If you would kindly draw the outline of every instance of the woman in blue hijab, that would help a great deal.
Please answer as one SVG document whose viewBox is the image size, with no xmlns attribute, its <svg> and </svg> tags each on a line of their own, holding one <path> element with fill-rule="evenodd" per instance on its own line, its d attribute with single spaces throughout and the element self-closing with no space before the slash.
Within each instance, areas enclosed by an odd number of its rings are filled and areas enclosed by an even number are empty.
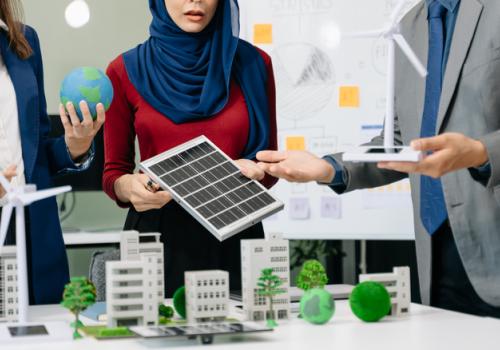
<svg viewBox="0 0 500 350">
<path fill-rule="evenodd" d="M 271 60 L 267 54 L 239 38 L 239 9 L 237 0 L 150 0 L 150 7 L 153 18 L 150 28 L 150 38 L 135 48 L 121 55 L 110 64 L 108 73 L 115 90 L 115 98 L 108 112 L 105 133 L 106 158 L 103 182 L 104 191 L 120 205 L 131 208 L 124 228 L 144 232 L 159 231 L 165 246 L 165 284 L 167 297 L 183 283 L 183 275 L 186 270 L 224 269 L 230 272 L 231 289 L 241 289 L 240 260 L 240 239 L 263 238 L 262 224 L 257 225 L 221 243 L 171 199 L 169 194 L 149 185 L 147 175 L 134 172 L 135 166 L 134 141 L 137 136 L 141 159 L 147 159 L 201 135 L 205 135 L 236 161 L 245 175 L 271 187 L 276 179 L 266 176 L 253 160 L 258 151 L 276 147 L 275 89 Z"/>
</svg>

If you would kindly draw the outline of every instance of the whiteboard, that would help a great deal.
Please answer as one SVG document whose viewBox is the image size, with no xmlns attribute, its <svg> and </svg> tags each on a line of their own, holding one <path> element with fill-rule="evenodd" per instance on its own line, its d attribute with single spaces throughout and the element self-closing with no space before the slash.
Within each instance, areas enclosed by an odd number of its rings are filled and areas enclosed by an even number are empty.
<svg viewBox="0 0 500 350">
<path fill-rule="evenodd" d="M 277 89 L 277 101 L 279 140 L 279 149 L 306 149 L 320 156 L 346 150 L 367 141 L 381 132 L 385 108 L 386 45 L 383 39 L 345 39 L 340 42 L 339 34 L 381 28 L 395 4 L 395 0 L 240 0 L 242 15 L 242 37 L 266 51 L 272 56 Z M 409 181 L 404 181 L 379 188 L 360 191 L 338 196 L 330 188 L 313 183 L 303 184 L 291 184 L 281 180 L 273 189 L 274 194 L 285 203 L 285 210 L 263 222 L 267 231 L 283 232 L 289 239 L 414 239 L 413 217 Z"/>
</svg>

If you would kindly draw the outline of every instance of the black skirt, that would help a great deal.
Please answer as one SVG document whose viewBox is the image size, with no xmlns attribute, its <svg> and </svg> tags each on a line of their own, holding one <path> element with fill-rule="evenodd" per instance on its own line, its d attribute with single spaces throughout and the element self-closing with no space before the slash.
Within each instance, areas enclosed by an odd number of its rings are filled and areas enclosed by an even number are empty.
<svg viewBox="0 0 500 350">
<path fill-rule="evenodd" d="M 222 242 L 217 239 L 178 204 L 172 201 L 161 209 L 138 213 L 134 208 L 130 209 L 124 226 L 124 230 L 136 230 L 143 233 L 152 232 L 161 232 L 161 240 L 164 245 L 164 255 L 165 297 L 170 299 L 177 288 L 184 285 L 184 271 L 221 269 L 230 273 L 230 291 L 241 291 L 241 277 L 240 240 L 264 238 L 263 227 L 260 223 Z"/>
</svg>

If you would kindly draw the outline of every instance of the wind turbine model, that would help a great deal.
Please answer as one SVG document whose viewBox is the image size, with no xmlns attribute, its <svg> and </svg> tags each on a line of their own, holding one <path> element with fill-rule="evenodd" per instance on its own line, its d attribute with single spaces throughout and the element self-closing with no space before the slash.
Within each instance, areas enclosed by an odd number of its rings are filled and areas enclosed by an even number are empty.
<svg viewBox="0 0 500 350">
<path fill-rule="evenodd" d="M 54 196 L 71 190 L 71 186 L 67 186 L 44 190 L 36 191 L 36 185 L 14 186 L 0 173 L 0 183 L 6 192 L 7 203 L 2 209 L 2 213 L 0 225 L 0 248 L 4 245 L 9 225 L 11 215 L 15 206 L 16 212 L 16 251 L 18 283 L 18 319 L 17 328 L 9 325 L 0 327 L 0 340 L 9 340 L 26 335 L 30 335 L 30 339 L 35 339 L 37 334 L 30 333 L 44 326 L 30 326 L 28 320 L 28 308 L 29 304 L 27 259 L 26 246 L 25 217 L 24 207 L 34 202 Z M 49 332 L 45 329 L 40 335 L 49 335 Z"/>
<path fill-rule="evenodd" d="M 345 37 L 358 38 L 374 38 L 383 37 L 387 40 L 388 46 L 386 97 L 386 108 L 384 128 L 384 143 L 383 147 L 362 147 L 355 151 L 345 153 L 343 157 L 344 161 L 367 162 L 392 161 L 398 161 L 417 162 L 421 159 L 422 155 L 420 151 L 416 151 L 409 147 L 395 147 L 394 142 L 395 100 L 395 58 L 396 44 L 400 48 L 419 74 L 424 78 L 427 76 L 428 72 L 403 36 L 400 34 L 399 18 L 404 8 L 412 0 L 400 0 L 392 13 L 389 21 L 384 28 L 378 30 L 349 34 Z"/>
</svg>

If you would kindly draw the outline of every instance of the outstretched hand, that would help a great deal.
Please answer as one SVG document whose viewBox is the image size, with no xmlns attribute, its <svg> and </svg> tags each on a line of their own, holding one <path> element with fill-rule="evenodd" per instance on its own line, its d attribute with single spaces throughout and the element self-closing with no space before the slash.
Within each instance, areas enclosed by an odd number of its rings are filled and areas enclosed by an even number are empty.
<svg viewBox="0 0 500 350">
<path fill-rule="evenodd" d="M 435 178 L 438 178 L 448 173 L 459 170 L 469 168 L 478 167 L 488 162 L 488 156 L 486 148 L 483 143 L 479 141 L 458 133 L 445 133 L 435 137 L 413 140 L 410 147 L 428 154 L 419 163 L 397 162 L 383 162 L 378 164 L 378 168 L 393 170 L 406 173 L 418 173 Z"/>
<path fill-rule="evenodd" d="M 264 171 L 270 175 L 292 182 L 307 182 L 316 181 L 324 183 L 330 183 L 334 177 L 335 171 L 333 167 L 326 161 L 307 151 L 262 151 L 257 154 L 258 166 Z"/>
<path fill-rule="evenodd" d="M 5 168 L 3 172 L 3 176 L 10 182 L 14 176 L 15 177 L 17 175 L 17 171 L 16 173 L 17 168 L 15 165 L 11 165 L 6 168 Z M 6 191 L 0 184 L 0 198 L 4 197 L 6 193 Z"/>
</svg>

